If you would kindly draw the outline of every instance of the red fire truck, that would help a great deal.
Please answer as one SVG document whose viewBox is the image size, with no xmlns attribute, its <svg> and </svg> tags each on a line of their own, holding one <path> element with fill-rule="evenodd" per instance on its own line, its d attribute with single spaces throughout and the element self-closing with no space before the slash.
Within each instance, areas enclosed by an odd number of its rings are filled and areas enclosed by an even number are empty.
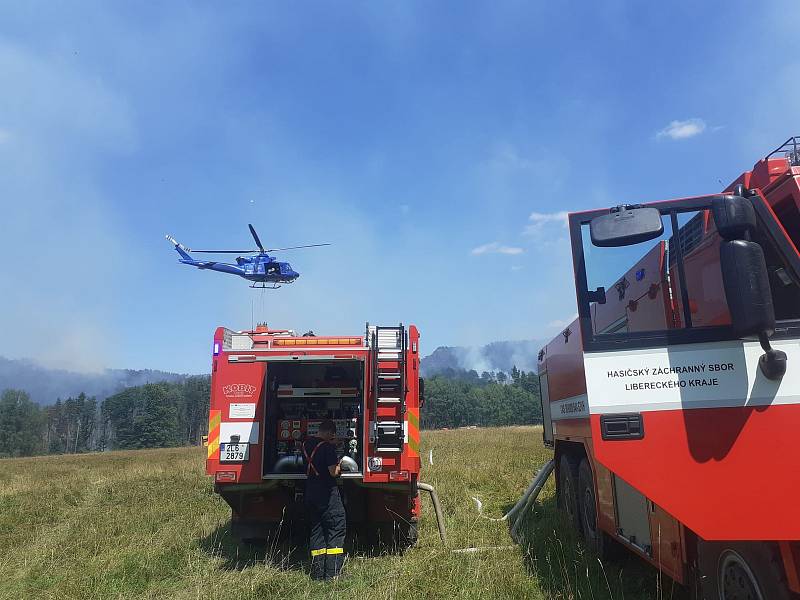
<svg viewBox="0 0 800 600">
<path fill-rule="evenodd" d="M 702 598 L 782 600 L 800 597 L 800 253 L 800 137 L 791 139 L 733 182 L 722 194 L 576 213 L 568 216 L 579 317 L 541 350 L 539 360 L 545 442 L 554 447 L 558 504 L 590 546 L 602 556 L 620 543 Z"/>
<path fill-rule="evenodd" d="M 264 539 L 282 530 L 286 531 L 303 518 L 302 499 L 307 471 L 300 446 L 307 436 L 314 435 L 323 419 L 333 419 L 337 428 L 335 443 L 344 468 L 340 482 L 350 527 L 384 543 L 407 545 L 414 543 L 420 508 L 417 485 L 420 471 L 419 444 L 419 416 L 422 382 L 419 376 L 419 334 L 416 326 L 368 327 L 363 336 L 299 336 L 290 330 L 276 330 L 260 324 L 254 331 L 233 331 L 220 327 L 214 334 L 211 397 L 206 471 L 213 477 L 215 489 L 232 508 L 232 529 L 234 536 L 251 541 Z"/>
</svg>

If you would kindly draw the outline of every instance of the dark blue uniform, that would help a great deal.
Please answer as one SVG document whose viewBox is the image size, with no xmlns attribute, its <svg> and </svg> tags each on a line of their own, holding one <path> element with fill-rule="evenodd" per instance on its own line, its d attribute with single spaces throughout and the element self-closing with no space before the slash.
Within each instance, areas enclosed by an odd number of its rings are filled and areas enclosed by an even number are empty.
<svg viewBox="0 0 800 600">
<path fill-rule="evenodd" d="M 304 498 L 310 526 L 311 577 L 315 579 L 325 579 L 339 576 L 345 557 L 343 548 L 346 529 L 346 517 L 344 508 L 335 478 L 330 474 L 329 467 L 337 464 L 338 460 L 334 446 L 318 438 L 313 437 L 304 441 L 303 448 L 307 466 L 307 474 L 306 489 Z"/>
</svg>

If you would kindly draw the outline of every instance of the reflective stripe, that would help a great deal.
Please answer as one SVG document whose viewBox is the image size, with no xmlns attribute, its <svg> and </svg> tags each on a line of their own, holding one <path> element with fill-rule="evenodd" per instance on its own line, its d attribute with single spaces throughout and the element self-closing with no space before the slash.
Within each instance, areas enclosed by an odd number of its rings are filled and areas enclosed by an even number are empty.
<svg viewBox="0 0 800 600">
<path fill-rule="evenodd" d="M 314 557 L 325 554 L 329 553 L 328 549 L 322 548 L 324 549 L 312 550 L 311 551 L 311 556 Z"/>
<path fill-rule="evenodd" d="M 341 554 L 344 552 L 343 548 L 328 548 L 327 550 L 327 554 Z"/>
<path fill-rule="evenodd" d="M 419 428 L 419 418 L 418 409 L 413 408 L 409 408 L 407 412 L 407 422 L 406 420 L 407 429 L 406 434 L 407 444 L 410 456 L 414 457 L 419 456 L 420 437 Z"/>
<path fill-rule="evenodd" d="M 208 434 L 207 457 L 209 459 L 218 455 L 219 451 L 221 416 L 221 410 L 209 410 L 209 427 Z"/>
<path fill-rule="evenodd" d="M 407 413 L 409 423 L 413 425 L 414 427 L 418 429 L 419 427 L 419 417 L 413 410 L 409 409 Z"/>
</svg>

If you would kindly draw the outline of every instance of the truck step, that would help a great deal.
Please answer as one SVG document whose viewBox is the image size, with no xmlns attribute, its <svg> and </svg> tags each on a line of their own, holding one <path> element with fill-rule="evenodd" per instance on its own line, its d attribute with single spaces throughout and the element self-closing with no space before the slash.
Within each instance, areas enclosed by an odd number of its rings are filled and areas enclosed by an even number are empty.
<svg viewBox="0 0 800 600">
<path fill-rule="evenodd" d="M 373 444 L 374 442 L 376 452 L 402 452 L 403 446 L 405 439 L 402 422 L 397 421 L 378 421 L 375 425 L 374 435 Z"/>
<path fill-rule="evenodd" d="M 393 453 L 402 452 L 402 447 L 392 446 L 377 446 L 375 451 L 379 453 L 384 453 L 391 452 Z"/>
</svg>

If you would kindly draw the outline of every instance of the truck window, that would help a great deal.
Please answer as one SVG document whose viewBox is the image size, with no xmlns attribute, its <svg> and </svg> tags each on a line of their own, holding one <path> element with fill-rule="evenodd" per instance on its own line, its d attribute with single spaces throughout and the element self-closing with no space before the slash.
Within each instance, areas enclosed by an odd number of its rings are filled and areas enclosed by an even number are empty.
<svg viewBox="0 0 800 600">
<path fill-rule="evenodd" d="M 670 278 L 674 284 L 676 301 L 681 304 L 681 280 L 678 270 L 678 257 L 682 256 L 686 284 L 691 326 L 696 327 L 729 325 L 731 321 L 725 296 L 720 263 L 720 245 L 722 240 L 717 232 L 710 210 L 683 213 L 678 216 L 679 234 L 676 239 L 671 239 L 669 260 Z M 687 327 L 687 321 L 676 307 L 676 327 Z M 675 247 L 680 242 L 680 253 Z"/>
<path fill-rule="evenodd" d="M 588 306 L 593 335 L 596 339 L 627 334 L 708 328 L 730 325 L 731 321 L 724 290 L 720 265 L 720 245 L 722 240 L 718 233 L 710 210 L 677 210 L 673 213 L 661 214 L 665 232 L 659 238 L 638 244 L 617 248 L 602 248 L 593 246 L 590 240 L 588 224 L 581 225 L 581 231 L 587 290 L 605 289 L 605 302 L 596 298 Z M 777 321 L 800 319 L 800 281 L 779 252 L 763 222 L 752 239 L 763 247 L 768 268 Z"/>
<path fill-rule="evenodd" d="M 770 278 L 770 284 L 777 321 L 786 321 L 800 319 L 800 284 L 793 270 L 789 268 L 778 251 L 774 241 L 767 233 L 762 225 L 753 237 L 753 241 L 759 243 L 764 251 L 767 268 Z"/>
<path fill-rule="evenodd" d="M 671 278 L 670 255 L 670 244 L 672 237 L 672 226 L 669 218 L 661 216 L 665 231 L 658 239 L 620 248 L 599 248 L 591 244 L 587 225 L 583 227 L 583 243 L 588 289 L 605 288 L 605 302 L 597 301 L 589 305 L 593 332 L 597 336 L 636 332 L 659 331 L 680 327 L 680 307 L 675 302 L 677 290 Z"/>
<path fill-rule="evenodd" d="M 708 210 L 683 212 L 676 215 L 677 231 L 669 215 L 663 215 L 664 234 L 658 239 L 620 248 L 596 248 L 591 243 L 585 230 L 584 245 L 588 289 L 604 286 L 606 290 L 606 303 L 595 302 L 590 307 L 594 335 L 598 336 L 625 333 L 660 331 L 730 324 L 730 317 L 725 299 L 719 262 L 719 238 Z M 686 281 L 687 303 L 683 299 L 682 279 Z M 680 271 L 683 265 L 683 279 Z"/>
</svg>

